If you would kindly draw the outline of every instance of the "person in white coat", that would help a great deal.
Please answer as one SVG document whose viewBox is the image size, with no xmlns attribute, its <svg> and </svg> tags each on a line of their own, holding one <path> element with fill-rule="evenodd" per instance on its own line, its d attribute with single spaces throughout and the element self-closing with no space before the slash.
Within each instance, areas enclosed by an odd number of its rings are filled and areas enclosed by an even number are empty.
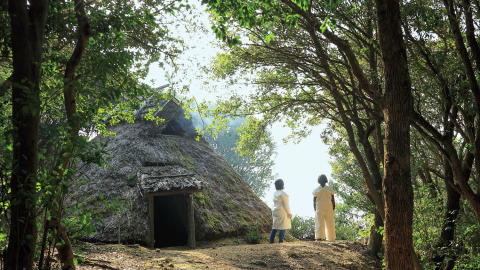
<svg viewBox="0 0 480 270">
<path fill-rule="evenodd" d="M 283 191 L 284 189 L 284 183 L 282 179 L 275 180 L 276 191 L 274 192 L 273 197 L 274 204 L 272 210 L 273 220 L 273 224 L 269 242 L 274 244 L 275 237 L 278 230 L 279 233 L 279 243 L 283 242 L 286 230 L 291 228 L 291 220 L 292 216 L 289 205 L 289 197 L 287 193 Z"/>
<path fill-rule="evenodd" d="M 330 187 L 326 186 L 328 180 L 326 176 L 323 174 L 318 177 L 318 183 L 321 185 L 313 191 L 314 200 L 315 220 L 315 240 L 318 241 L 325 240 L 325 234 L 328 240 L 334 242 L 336 237 L 335 228 L 335 223 L 334 216 L 335 206 L 334 195 L 335 191 Z"/>
</svg>

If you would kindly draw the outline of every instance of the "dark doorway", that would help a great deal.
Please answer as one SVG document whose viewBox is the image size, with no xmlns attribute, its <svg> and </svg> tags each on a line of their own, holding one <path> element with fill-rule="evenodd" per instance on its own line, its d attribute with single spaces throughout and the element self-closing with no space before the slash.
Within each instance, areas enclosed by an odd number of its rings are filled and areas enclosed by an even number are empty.
<svg viewBox="0 0 480 270">
<path fill-rule="evenodd" d="M 186 219 L 186 211 L 184 196 L 182 195 L 169 195 L 165 196 L 154 196 L 154 247 L 157 248 L 186 245 L 188 241 L 188 233 L 185 224 L 187 224 Z"/>
</svg>

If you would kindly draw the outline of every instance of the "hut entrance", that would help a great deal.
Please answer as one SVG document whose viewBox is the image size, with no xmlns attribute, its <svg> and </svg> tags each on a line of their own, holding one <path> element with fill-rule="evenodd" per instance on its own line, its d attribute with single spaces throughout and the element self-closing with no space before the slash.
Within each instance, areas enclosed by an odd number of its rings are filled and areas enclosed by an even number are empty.
<svg viewBox="0 0 480 270">
<path fill-rule="evenodd" d="M 157 248 L 175 246 L 182 246 L 186 245 L 195 248 L 195 227 L 194 214 L 193 193 L 200 192 L 203 190 L 203 181 L 195 174 L 179 166 L 174 165 L 172 166 L 151 166 L 142 167 L 140 173 L 140 187 L 148 198 L 149 224 L 149 246 L 152 248 Z M 145 165 L 155 164 L 155 162 L 147 162 Z"/>
<path fill-rule="evenodd" d="M 154 203 L 154 247 L 158 248 L 176 246 L 182 246 L 187 245 L 188 239 L 188 230 L 187 232 L 188 222 L 186 200 L 184 194 L 176 194 L 178 195 L 155 196 L 153 197 Z"/>
</svg>

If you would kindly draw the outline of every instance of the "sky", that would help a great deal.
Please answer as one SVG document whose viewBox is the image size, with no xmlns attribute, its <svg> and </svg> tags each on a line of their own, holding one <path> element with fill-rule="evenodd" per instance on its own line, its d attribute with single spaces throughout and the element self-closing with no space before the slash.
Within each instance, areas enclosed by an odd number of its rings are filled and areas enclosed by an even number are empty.
<svg viewBox="0 0 480 270">
<path fill-rule="evenodd" d="M 284 123 L 275 123 L 271 128 L 272 135 L 277 145 L 277 154 L 273 173 L 285 182 L 285 192 L 289 194 L 291 211 L 294 216 L 309 217 L 314 217 L 312 191 L 318 186 L 317 179 L 320 174 L 325 174 L 330 180 L 331 168 L 329 163 L 328 148 L 320 139 L 320 134 L 326 125 L 314 126 L 310 135 L 297 144 L 290 142 L 285 144 L 281 141 L 291 133 L 289 127 L 283 127 Z M 186 94 L 187 97 L 194 97 L 199 102 L 204 100 L 215 103 L 217 97 L 226 94 L 225 92 L 210 92 L 204 86 L 204 81 L 196 76 L 199 72 L 196 64 L 205 65 L 220 51 L 211 44 L 215 41 L 215 34 L 210 31 L 187 34 L 180 24 L 176 29 L 172 29 L 180 37 L 184 39 L 187 44 L 194 44 L 195 48 L 185 52 L 180 58 L 179 62 L 190 68 L 187 75 L 174 77 L 171 82 L 181 81 L 185 82 L 190 80 L 190 93 Z M 165 70 L 160 68 L 155 63 L 150 66 L 148 75 L 145 81 L 155 88 L 168 83 L 165 74 Z M 271 187 L 266 192 L 266 196 L 262 199 L 270 208 L 273 204 L 272 196 L 275 189 L 272 180 Z M 206 13 L 200 12 L 200 19 L 206 29 L 210 29 Z M 246 90 L 254 91 L 253 87 Z"/>
</svg>

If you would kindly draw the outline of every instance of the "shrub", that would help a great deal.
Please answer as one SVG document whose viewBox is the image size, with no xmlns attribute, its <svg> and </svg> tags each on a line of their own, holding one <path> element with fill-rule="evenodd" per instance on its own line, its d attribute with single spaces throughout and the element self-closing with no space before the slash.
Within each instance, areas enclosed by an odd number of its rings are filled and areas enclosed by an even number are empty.
<svg viewBox="0 0 480 270">
<path fill-rule="evenodd" d="M 258 223 L 256 223 L 250 227 L 246 235 L 247 240 L 248 242 L 253 244 L 257 244 L 261 243 L 261 242 L 264 237 L 263 233 L 260 232 Z"/>
<path fill-rule="evenodd" d="M 290 234 L 296 238 L 301 240 L 304 239 L 314 239 L 315 235 L 314 231 L 315 223 L 313 216 L 309 218 L 305 217 L 295 216 L 291 219 L 291 224 L 292 226 L 290 230 Z"/>
</svg>

